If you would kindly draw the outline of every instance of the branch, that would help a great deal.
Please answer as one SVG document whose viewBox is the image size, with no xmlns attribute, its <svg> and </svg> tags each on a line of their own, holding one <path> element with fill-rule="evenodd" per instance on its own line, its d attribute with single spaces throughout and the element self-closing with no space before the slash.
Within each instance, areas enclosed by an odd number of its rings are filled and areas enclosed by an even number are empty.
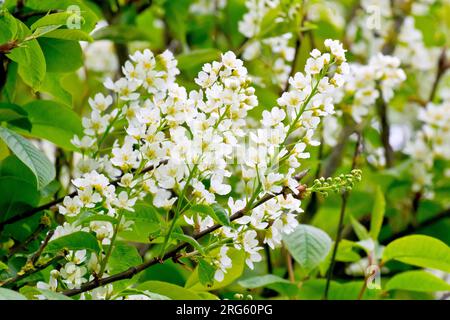
<svg viewBox="0 0 450 320">
<path fill-rule="evenodd" d="M 381 126 L 381 134 L 380 132 L 381 139 L 384 149 L 384 154 L 386 161 L 386 167 L 390 169 L 393 165 L 394 159 L 394 152 L 391 145 L 389 140 L 390 136 L 390 127 L 388 117 L 387 106 L 383 98 L 379 97 L 377 104 L 377 110 L 379 115 Z"/>
<path fill-rule="evenodd" d="M 410 234 L 418 231 L 426 227 L 433 225 L 433 224 L 438 222 L 443 219 L 450 218 L 450 208 L 448 208 L 434 216 L 423 221 L 414 226 L 415 225 L 410 225 L 405 229 L 381 241 L 381 243 L 386 245 L 387 244 L 393 241 L 398 238 L 409 235 Z"/>
<path fill-rule="evenodd" d="M 21 280 L 27 277 L 40 271 L 45 269 L 54 263 L 60 260 L 65 258 L 67 252 L 63 251 L 59 253 L 59 254 L 52 258 L 48 261 L 42 264 L 37 264 L 39 265 L 29 267 L 29 269 L 22 271 L 24 272 L 19 272 L 16 276 L 5 281 L 0 283 L 0 287 L 3 287 L 11 284 Z M 25 267 L 25 269 L 28 265 L 28 263 Z"/>
<path fill-rule="evenodd" d="M 114 275 L 100 279 L 95 279 L 87 283 L 83 284 L 80 288 L 67 290 L 63 292 L 64 295 L 69 296 L 73 296 L 120 280 L 129 279 L 140 272 L 154 265 L 169 259 L 179 259 L 179 252 L 189 246 L 189 243 L 184 242 L 168 252 L 161 258 L 155 257 L 152 259 L 139 265 L 131 267 L 124 271 Z M 281 194 L 287 194 L 291 190 L 285 187 L 280 193 L 274 194 L 266 194 L 251 208 L 245 208 L 236 212 L 230 217 L 230 221 L 233 221 L 243 216 L 255 208 L 272 199 Z M 221 224 L 216 224 L 211 227 L 204 230 L 194 235 L 193 238 L 197 240 L 221 228 Z M 299 180 L 303 178 L 307 174 L 306 170 L 295 177 Z M 299 186 L 300 195 L 306 192 L 306 188 L 302 188 Z"/>
<path fill-rule="evenodd" d="M 338 247 L 342 237 L 342 233 L 343 225 L 349 192 L 345 190 L 342 195 L 342 200 L 339 219 L 336 236 L 333 249 L 330 265 L 327 274 L 327 278 L 325 290 L 324 295 L 324 300 L 327 300 L 328 298 L 329 289 L 336 260 L 337 250 L 338 252 Z M 356 168 L 357 164 L 358 158 L 362 151 L 362 134 L 358 132 L 358 136 L 353 157 L 352 162 L 352 170 Z"/>
<path fill-rule="evenodd" d="M 445 47 L 444 47 L 438 60 L 437 67 L 437 71 L 436 76 L 432 85 L 432 87 L 428 101 L 432 103 L 434 99 L 436 94 L 439 83 L 442 77 L 445 73 L 450 67 L 450 63 L 448 60 L 447 62 L 446 52 L 447 48 Z"/>
<path fill-rule="evenodd" d="M 2 231 L 5 225 L 11 224 L 24 219 L 28 218 L 41 211 L 50 209 L 63 201 L 66 196 L 73 197 L 77 195 L 77 191 L 74 192 L 43 205 L 37 207 L 30 210 L 14 216 L 4 221 L 0 222 L 0 232 Z M 157 168 L 161 165 L 166 164 L 168 160 L 162 160 L 159 164 L 150 166 L 144 169 L 140 173 L 142 174 L 153 170 Z M 122 176 L 111 182 L 112 185 L 117 185 L 120 181 Z"/>
<path fill-rule="evenodd" d="M 34 265 L 37 262 L 43 251 L 54 234 L 55 231 L 54 230 L 50 230 L 47 234 L 45 238 L 41 244 L 39 248 L 33 255 L 30 259 L 29 261 Z"/>
</svg>

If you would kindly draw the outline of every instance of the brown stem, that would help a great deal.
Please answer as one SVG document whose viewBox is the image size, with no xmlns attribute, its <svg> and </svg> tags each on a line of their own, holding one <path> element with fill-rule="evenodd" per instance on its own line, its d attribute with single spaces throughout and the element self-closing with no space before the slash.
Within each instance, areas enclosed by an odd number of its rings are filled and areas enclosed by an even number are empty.
<svg viewBox="0 0 450 320">
<path fill-rule="evenodd" d="M 390 169 L 393 165 L 394 159 L 394 152 L 391 145 L 389 140 L 390 134 L 390 127 L 388 117 L 387 106 L 383 98 L 379 97 L 377 105 L 377 109 L 379 116 L 381 124 L 381 139 L 384 149 L 384 153 L 386 161 L 386 167 Z"/>
<path fill-rule="evenodd" d="M 41 244 L 39 248 L 33 255 L 29 260 L 34 266 L 40 257 L 43 251 L 48 244 L 50 240 L 54 234 L 55 231 L 54 230 L 50 230 L 47 234 L 44 240 Z"/>
<path fill-rule="evenodd" d="M 5 226 L 30 217 L 39 212 L 53 208 L 56 205 L 62 202 L 66 196 L 73 197 L 77 195 L 77 191 L 74 192 L 43 205 L 37 207 L 30 210 L 14 216 L 4 221 L 0 222 L 0 233 Z M 158 165 L 154 166 L 150 166 L 144 169 L 140 173 L 142 174 L 151 171 L 159 166 L 167 163 L 167 160 L 162 160 Z M 111 182 L 112 185 L 116 185 L 120 182 L 121 176 L 117 179 Z"/>
<path fill-rule="evenodd" d="M 45 263 L 34 266 L 27 271 L 16 275 L 16 276 L 5 281 L 1 283 L 0 282 L 0 287 L 4 287 L 10 285 L 27 277 L 40 271 L 45 269 L 54 263 L 64 258 L 67 253 L 67 252 L 63 251 Z"/>
<path fill-rule="evenodd" d="M 328 299 L 329 290 L 335 264 L 336 260 L 336 257 L 340 241 L 341 242 L 343 225 L 347 203 L 348 198 L 349 194 L 346 190 L 342 194 L 342 199 L 339 220 L 331 259 L 330 265 L 327 273 L 327 277 L 324 295 L 324 300 Z M 353 157 L 352 162 L 352 170 L 356 168 L 359 156 L 362 151 L 362 134 L 358 132 L 358 136 Z"/>
<path fill-rule="evenodd" d="M 414 226 L 410 225 L 405 229 L 399 232 L 394 234 L 387 238 L 382 240 L 381 243 L 386 245 L 387 244 L 393 241 L 398 238 L 405 236 L 418 231 L 422 229 L 440 221 L 447 218 L 450 218 L 450 208 L 449 208 L 445 210 L 432 217 L 421 222 Z"/>
<path fill-rule="evenodd" d="M 8 254 L 8 258 L 9 258 L 18 252 L 24 249 L 32 242 L 38 238 L 41 233 L 47 226 L 43 224 L 39 224 L 35 231 L 23 242 L 13 246 L 10 250 Z"/>
</svg>

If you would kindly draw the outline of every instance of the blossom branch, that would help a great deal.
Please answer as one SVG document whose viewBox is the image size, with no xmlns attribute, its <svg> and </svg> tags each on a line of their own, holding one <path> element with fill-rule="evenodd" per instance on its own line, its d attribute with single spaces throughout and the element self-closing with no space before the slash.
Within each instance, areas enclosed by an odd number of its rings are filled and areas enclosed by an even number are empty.
<svg viewBox="0 0 450 320">
<path fill-rule="evenodd" d="M 65 197 L 75 197 L 78 193 L 78 191 L 74 191 L 74 192 L 43 205 L 37 207 L 30 210 L 14 216 L 4 221 L 0 222 L 0 231 L 2 231 L 5 226 L 33 216 L 33 215 L 42 211 L 51 209 L 63 201 Z M 139 173 L 143 174 L 155 169 L 161 165 L 165 164 L 169 160 L 162 160 L 159 164 L 150 166 L 144 169 Z M 113 185 L 117 185 L 121 180 L 121 176 L 110 183 Z"/>
<path fill-rule="evenodd" d="M 73 296 L 120 280 L 132 278 L 133 276 L 150 267 L 158 263 L 161 263 L 166 260 L 171 259 L 177 259 L 180 257 L 179 252 L 189 246 L 189 242 L 184 242 L 166 253 L 162 258 L 156 257 L 139 265 L 131 267 L 124 271 L 114 275 L 100 279 L 95 279 L 87 283 L 83 284 L 80 288 L 67 290 L 62 293 L 68 296 Z M 230 221 L 236 220 L 242 217 L 250 211 L 281 194 L 287 194 L 292 191 L 286 187 L 279 193 L 273 194 L 266 194 L 262 197 L 250 208 L 245 208 L 236 212 L 230 217 Z M 193 239 L 197 240 L 221 228 L 221 224 L 216 224 L 200 232 L 193 235 Z M 307 173 L 306 169 L 295 178 L 302 179 Z M 301 195 L 307 192 L 305 187 L 299 189 Z"/>
</svg>

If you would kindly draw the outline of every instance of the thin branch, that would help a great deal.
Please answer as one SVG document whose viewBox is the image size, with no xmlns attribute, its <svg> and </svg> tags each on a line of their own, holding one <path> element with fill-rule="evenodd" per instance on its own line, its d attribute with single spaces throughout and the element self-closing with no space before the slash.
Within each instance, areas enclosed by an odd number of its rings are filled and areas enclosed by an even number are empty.
<svg viewBox="0 0 450 320">
<path fill-rule="evenodd" d="M 450 218 L 450 208 L 446 209 L 432 217 L 421 222 L 414 226 L 412 225 L 409 226 L 405 229 L 386 238 L 381 241 L 382 244 L 387 244 L 393 241 L 398 238 L 411 234 L 429 226 L 430 226 L 444 219 L 449 218 Z"/>
<path fill-rule="evenodd" d="M 0 233 L 5 226 L 30 217 L 37 213 L 42 212 L 40 211 L 48 210 L 52 208 L 63 201 L 66 196 L 73 197 L 77 195 L 77 191 L 74 192 L 43 205 L 37 207 L 30 210 L 14 216 L 4 221 L 0 222 Z M 161 165 L 166 164 L 168 160 L 162 160 L 159 164 L 150 166 L 144 169 L 140 173 L 142 174 L 151 171 L 155 169 Z M 116 185 L 120 182 L 121 178 L 121 177 L 115 180 L 110 184 Z"/>
<path fill-rule="evenodd" d="M 436 76 L 432 85 L 432 87 L 428 101 L 432 103 L 434 99 L 437 92 L 437 90 L 439 83 L 446 71 L 450 68 L 450 64 L 447 60 L 446 53 L 447 47 L 444 47 L 438 60 Z"/>
<path fill-rule="evenodd" d="M 390 136 L 390 128 L 386 103 L 382 97 L 380 97 L 377 102 L 377 109 L 380 120 L 381 126 L 381 135 L 380 133 L 382 143 L 384 148 L 384 154 L 386 161 L 386 167 L 390 169 L 393 165 L 394 159 L 394 152 L 389 140 Z"/>
<path fill-rule="evenodd" d="M 37 264 L 36 266 L 32 266 L 31 268 L 26 271 L 22 273 L 19 272 L 16 276 L 5 281 L 1 283 L 0 282 L 0 287 L 4 287 L 10 285 L 27 277 L 40 271 L 45 269 L 54 263 L 60 260 L 65 258 L 67 252 L 63 251 L 48 261 L 42 264 Z"/>
<path fill-rule="evenodd" d="M 330 265 L 327 273 L 327 277 L 325 290 L 324 295 L 324 300 L 327 300 L 328 298 L 329 289 L 335 264 L 336 260 L 336 257 L 340 241 L 341 242 L 343 225 L 347 203 L 348 198 L 349 194 L 346 190 L 342 194 L 342 200 L 339 219 L 333 250 Z M 362 150 L 362 134 L 358 132 L 358 136 L 353 157 L 352 164 L 352 170 L 356 168 L 358 158 Z"/>
<path fill-rule="evenodd" d="M 47 226 L 48 225 L 43 224 L 39 224 L 35 231 L 23 242 L 13 246 L 10 250 L 8 254 L 8 258 L 12 257 L 15 254 L 26 248 L 29 244 L 38 238 L 41 233 Z"/>
<path fill-rule="evenodd" d="M 45 238 L 41 244 L 39 248 L 33 255 L 30 259 L 29 261 L 34 265 L 37 262 L 41 255 L 43 251 L 46 247 L 48 244 L 48 243 L 54 234 L 55 231 L 54 230 L 50 230 L 47 234 Z"/>
</svg>

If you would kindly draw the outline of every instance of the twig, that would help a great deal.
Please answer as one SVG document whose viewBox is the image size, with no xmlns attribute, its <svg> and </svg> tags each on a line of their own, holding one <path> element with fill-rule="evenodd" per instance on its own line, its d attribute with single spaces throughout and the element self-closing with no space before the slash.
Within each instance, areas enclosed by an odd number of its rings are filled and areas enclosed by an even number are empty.
<svg viewBox="0 0 450 320">
<path fill-rule="evenodd" d="M 43 224 L 39 224 L 35 231 L 23 242 L 16 245 L 11 248 L 8 254 L 8 258 L 9 258 L 18 252 L 25 248 L 32 242 L 38 238 L 41 233 L 47 226 L 48 225 Z"/>
<path fill-rule="evenodd" d="M 63 251 L 48 261 L 42 264 L 39 264 L 35 266 L 33 266 L 24 272 L 22 273 L 19 272 L 16 276 L 5 281 L 1 283 L 0 282 L 0 287 L 4 287 L 21 280 L 29 276 L 47 268 L 47 267 L 60 260 L 64 258 L 67 253 L 67 252 Z"/>
<path fill-rule="evenodd" d="M 77 195 L 77 191 L 74 192 L 43 205 L 37 207 L 30 210 L 14 216 L 4 221 L 0 222 L 0 232 L 3 230 L 4 226 L 8 225 L 27 218 L 32 216 L 35 214 L 44 210 L 48 210 L 55 206 L 63 201 L 66 196 L 73 197 Z M 150 166 L 144 169 L 140 173 L 142 174 L 151 171 L 155 169 L 161 165 L 166 164 L 168 160 L 164 160 L 155 166 Z M 112 185 L 116 185 L 120 182 L 121 176 L 117 179 L 111 182 Z"/>
<path fill-rule="evenodd" d="M 289 280 L 291 283 L 295 283 L 294 265 L 293 264 L 292 258 L 288 250 L 287 249 L 285 250 L 286 254 L 286 262 L 289 279 Z"/>
<path fill-rule="evenodd" d="M 349 193 L 345 190 L 342 194 L 342 200 L 339 219 L 333 250 L 329 270 L 328 268 L 326 284 L 324 295 L 324 300 L 327 300 L 328 298 L 329 289 L 336 260 L 336 257 L 340 241 L 341 242 L 343 225 L 347 203 Z M 352 163 L 352 170 L 356 168 L 358 158 L 362 150 L 362 134 L 358 132 L 358 136 L 354 153 Z"/>
<path fill-rule="evenodd" d="M 50 230 L 47 234 L 44 240 L 41 244 L 39 248 L 33 255 L 30 259 L 29 261 L 34 265 L 37 262 L 43 251 L 54 234 L 55 231 L 54 230 Z"/>
<path fill-rule="evenodd" d="M 411 225 L 409 226 L 405 229 L 386 238 L 381 241 L 382 244 L 387 244 L 393 241 L 398 238 L 405 236 L 418 231 L 435 223 L 438 222 L 443 219 L 450 218 L 450 207 L 434 216 L 419 223 L 415 226 Z"/>
<path fill-rule="evenodd" d="M 447 60 L 446 56 L 446 52 L 447 48 L 445 47 L 444 47 L 438 60 L 436 76 L 432 85 L 432 87 L 428 101 L 432 103 L 434 99 L 436 94 L 439 83 L 442 77 L 445 73 L 450 67 L 450 63 Z"/>
<path fill-rule="evenodd" d="M 377 102 L 377 109 L 379 116 L 381 124 L 381 139 L 384 149 L 384 153 L 386 161 L 386 167 L 390 169 L 393 165 L 394 159 L 394 152 L 391 145 L 389 140 L 390 136 L 390 127 L 389 123 L 387 110 L 387 106 L 383 98 L 381 96 Z"/>
</svg>

